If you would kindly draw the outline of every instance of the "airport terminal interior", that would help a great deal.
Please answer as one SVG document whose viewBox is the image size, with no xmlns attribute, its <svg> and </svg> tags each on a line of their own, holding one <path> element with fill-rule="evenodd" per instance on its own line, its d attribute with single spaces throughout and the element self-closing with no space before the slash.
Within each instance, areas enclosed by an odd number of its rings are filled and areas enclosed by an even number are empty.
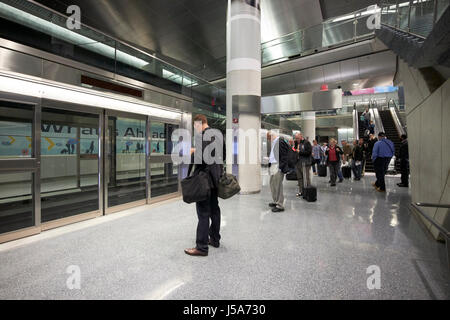
<svg viewBox="0 0 450 320">
<path fill-rule="evenodd" d="M 450 300 L 450 126 L 450 0 L 0 0 L 0 300 L 83 300 L 87 299 L 152 300 L 361 300 Z M 212 140 L 224 161 L 222 177 L 234 177 L 240 188 L 228 199 L 212 187 L 207 199 L 188 204 L 186 181 L 199 176 L 198 168 L 223 168 L 212 164 L 188 165 L 203 143 L 195 138 L 208 126 L 221 138 Z M 204 243 L 201 222 L 213 223 Z M 217 193 L 220 210 L 213 208 Z"/>
</svg>

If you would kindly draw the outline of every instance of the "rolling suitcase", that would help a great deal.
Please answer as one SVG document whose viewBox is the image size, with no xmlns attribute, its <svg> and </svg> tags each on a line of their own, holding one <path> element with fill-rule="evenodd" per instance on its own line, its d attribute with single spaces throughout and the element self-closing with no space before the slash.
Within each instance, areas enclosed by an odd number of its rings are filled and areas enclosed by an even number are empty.
<svg viewBox="0 0 450 320">
<path fill-rule="evenodd" d="M 327 177 L 327 166 L 325 165 L 320 164 L 318 167 L 318 176 L 321 177 Z"/>
<path fill-rule="evenodd" d="M 303 177 L 304 177 L 303 181 L 304 185 L 303 192 L 303 199 L 307 201 L 308 202 L 313 202 L 317 201 L 317 188 L 312 186 L 307 186 L 306 172 L 306 168 L 304 164 L 303 165 Z"/>
<path fill-rule="evenodd" d="M 342 167 L 342 173 L 344 178 L 346 179 L 350 179 L 352 174 L 351 173 L 351 167 L 349 166 L 346 166 Z"/>
</svg>

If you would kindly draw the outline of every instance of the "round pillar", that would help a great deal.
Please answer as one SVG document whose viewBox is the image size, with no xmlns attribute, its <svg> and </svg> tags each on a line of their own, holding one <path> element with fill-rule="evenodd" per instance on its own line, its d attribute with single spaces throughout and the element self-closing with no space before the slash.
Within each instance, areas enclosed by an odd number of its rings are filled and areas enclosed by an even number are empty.
<svg viewBox="0 0 450 320">
<path fill-rule="evenodd" d="M 302 115 L 302 123 L 301 130 L 303 135 L 305 139 L 307 139 L 312 143 L 316 138 L 316 116 L 315 112 L 303 112 Z"/>
<path fill-rule="evenodd" d="M 237 173 L 242 194 L 258 193 L 261 189 L 261 163 L 260 148 L 261 108 L 260 104 L 261 92 L 261 21 L 260 0 L 247 1 L 243 0 L 228 0 L 227 25 L 227 153 L 227 172 Z M 243 135 L 238 135 L 238 148 L 234 147 L 232 131 L 246 133 L 247 138 Z M 234 153 L 237 149 L 237 165 L 232 166 Z M 256 154 L 256 162 L 250 160 L 254 159 Z M 236 123 L 232 124 L 234 119 Z"/>
</svg>

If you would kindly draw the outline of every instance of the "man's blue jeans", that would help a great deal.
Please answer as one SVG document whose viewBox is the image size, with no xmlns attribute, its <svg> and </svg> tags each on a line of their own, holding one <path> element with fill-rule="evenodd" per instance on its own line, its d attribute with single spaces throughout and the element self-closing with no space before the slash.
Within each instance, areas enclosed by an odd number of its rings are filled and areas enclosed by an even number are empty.
<svg viewBox="0 0 450 320">
<path fill-rule="evenodd" d="M 339 180 L 340 181 L 344 180 L 344 179 L 341 167 L 342 165 L 340 162 L 338 165 L 338 175 L 337 173 Z"/>
<path fill-rule="evenodd" d="M 356 166 L 356 162 L 354 161 L 353 160 L 352 166 L 352 170 L 354 174 L 355 178 L 360 179 L 361 179 L 362 173 L 362 165 Z"/>
</svg>

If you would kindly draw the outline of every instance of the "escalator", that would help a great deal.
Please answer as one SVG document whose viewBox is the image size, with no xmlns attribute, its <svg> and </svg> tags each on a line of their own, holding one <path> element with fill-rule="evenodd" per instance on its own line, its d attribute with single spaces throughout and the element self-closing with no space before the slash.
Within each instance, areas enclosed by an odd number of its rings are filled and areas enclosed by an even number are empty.
<svg viewBox="0 0 450 320">
<path fill-rule="evenodd" d="M 401 141 L 400 136 L 399 134 L 390 110 L 386 110 L 382 111 L 379 111 L 380 116 L 382 121 L 387 138 L 393 142 L 395 146 L 395 151 L 396 157 L 398 154 L 399 149 L 400 151 Z M 400 162 L 398 158 L 398 156 L 396 160 L 395 168 L 397 172 L 400 172 Z"/>
<path fill-rule="evenodd" d="M 371 158 L 367 156 L 366 159 L 365 172 L 375 172 Z M 368 137 L 364 135 L 365 129 L 361 122 L 359 125 L 359 137 L 364 139 L 365 144 L 367 144 L 369 141 L 369 137 Z M 358 119 L 360 118 L 363 113 L 364 112 L 359 112 L 358 115 Z"/>
</svg>

